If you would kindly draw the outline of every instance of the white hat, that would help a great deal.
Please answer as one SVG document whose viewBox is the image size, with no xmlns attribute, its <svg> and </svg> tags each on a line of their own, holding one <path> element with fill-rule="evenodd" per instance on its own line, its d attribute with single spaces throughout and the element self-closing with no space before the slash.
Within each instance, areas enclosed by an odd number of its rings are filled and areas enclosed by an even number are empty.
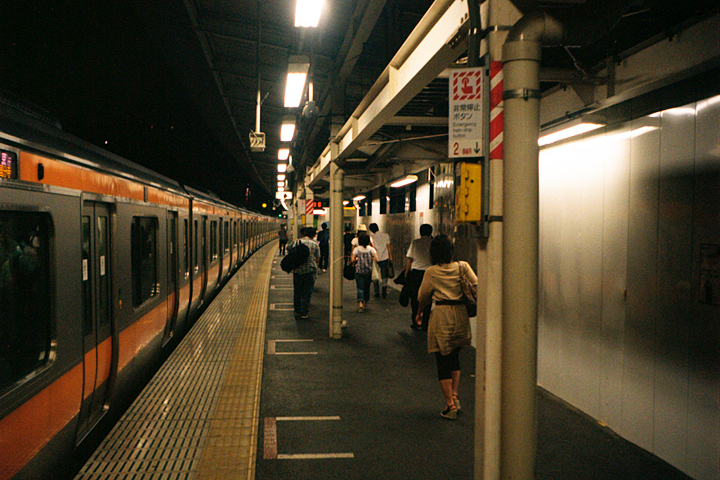
<svg viewBox="0 0 720 480">
<path fill-rule="evenodd" d="M 367 228 L 365 224 L 360 224 L 358 228 L 358 231 L 367 231 Z"/>
</svg>

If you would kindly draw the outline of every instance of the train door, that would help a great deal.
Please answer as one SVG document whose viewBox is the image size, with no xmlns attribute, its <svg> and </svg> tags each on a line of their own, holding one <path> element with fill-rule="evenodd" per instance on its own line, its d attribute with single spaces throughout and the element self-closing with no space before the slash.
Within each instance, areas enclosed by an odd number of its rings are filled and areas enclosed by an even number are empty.
<svg viewBox="0 0 720 480">
<path fill-rule="evenodd" d="M 200 262 L 202 270 L 202 283 L 200 293 L 200 303 L 204 305 L 208 281 L 208 270 L 209 266 L 208 255 L 208 229 L 207 225 L 208 221 L 208 216 L 203 216 L 201 221 L 200 242 Z"/>
<path fill-rule="evenodd" d="M 84 364 L 83 398 L 78 425 L 77 442 L 80 442 L 102 417 L 107 410 L 111 387 L 117 365 L 115 342 L 112 336 L 111 287 L 110 283 L 112 268 L 110 251 L 111 241 L 111 233 L 110 210 L 107 204 L 88 202 L 83 203 L 82 226 L 82 274 L 83 296 L 83 342 Z"/>
<path fill-rule="evenodd" d="M 168 237 L 167 246 L 168 289 L 167 306 L 167 317 L 163 343 L 164 344 L 172 338 L 173 333 L 178 316 L 179 306 L 179 261 L 178 236 L 178 212 L 169 211 L 167 214 L 167 233 Z"/>
</svg>

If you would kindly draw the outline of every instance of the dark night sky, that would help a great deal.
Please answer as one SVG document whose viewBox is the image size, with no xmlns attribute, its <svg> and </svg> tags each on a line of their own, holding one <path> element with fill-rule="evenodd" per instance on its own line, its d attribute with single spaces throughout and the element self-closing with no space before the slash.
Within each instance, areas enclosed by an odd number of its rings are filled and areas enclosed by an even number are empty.
<svg viewBox="0 0 720 480">
<path fill-rule="evenodd" d="M 214 119 L 202 107 L 202 92 L 190 92 L 188 86 L 198 83 L 178 78 L 178 74 L 194 75 L 173 64 L 173 55 L 192 55 L 198 52 L 181 44 L 172 53 L 156 36 L 168 33 L 168 25 L 177 31 L 177 37 L 192 45 L 194 37 L 182 15 L 182 2 L 168 0 L 147 4 L 141 0 L 89 2 L 80 0 L 53 1 L 43 0 L 18 1 L 0 0 L 0 19 L 2 23 L 0 42 L 0 87 L 47 110 L 60 121 L 65 131 L 185 184 L 212 190 L 226 201 L 258 210 L 263 202 L 272 203 L 272 196 L 254 183 L 249 172 L 229 152 L 227 145 L 239 144 L 227 127 L 217 129 L 226 114 L 219 108 Z M 160 5 L 168 6 L 168 14 L 156 26 L 152 19 L 164 14 Z"/>
</svg>

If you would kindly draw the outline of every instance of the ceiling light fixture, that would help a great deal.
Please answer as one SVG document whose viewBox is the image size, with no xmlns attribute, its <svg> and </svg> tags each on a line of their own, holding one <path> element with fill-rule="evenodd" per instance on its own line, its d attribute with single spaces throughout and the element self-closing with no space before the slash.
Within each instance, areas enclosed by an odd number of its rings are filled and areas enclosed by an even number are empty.
<svg viewBox="0 0 720 480">
<path fill-rule="evenodd" d="M 284 101 L 284 106 L 288 108 L 295 108 L 300 105 L 305 88 L 305 84 L 309 68 L 309 60 L 307 56 L 291 56 L 289 61 Z"/>
<path fill-rule="evenodd" d="M 365 195 L 358 195 L 352 198 L 353 201 L 358 202 L 364 200 L 366 198 Z"/>
<path fill-rule="evenodd" d="M 393 188 L 397 188 L 416 182 L 418 179 L 417 175 L 407 175 L 407 176 L 389 185 Z"/>
<path fill-rule="evenodd" d="M 277 176 L 277 180 L 280 181 L 285 181 L 285 174 L 278 174 Z"/>
<path fill-rule="evenodd" d="M 280 134 L 280 140 L 284 142 L 288 142 L 292 141 L 294 135 L 295 127 L 295 117 L 290 115 L 284 117 L 282 122 Z"/>
<path fill-rule="evenodd" d="M 277 183 L 278 187 L 283 187 L 284 189 L 285 183 L 284 181 L 278 181 Z"/>
<path fill-rule="evenodd" d="M 543 146 L 558 142 L 569 138 L 589 132 L 604 126 L 600 124 L 590 123 L 580 123 L 559 131 L 542 136 L 538 140 L 538 145 Z"/>
<path fill-rule="evenodd" d="M 285 173 L 287 169 L 287 164 L 281 163 L 279 165 L 278 163 L 277 169 L 279 173 Z"/>
<path fill-rule="evenodd" d="M 281 160 L 287 160 L 289 156 L 290 150 L 287 148 L 282 148 L 278 150 L 278 159 Z"/>
<path fill-rule="evenodd" d="M 323 5 L 323 0 L 297 0 L 295 16 L 295 27 L 317 27 Z"/>
</svg>

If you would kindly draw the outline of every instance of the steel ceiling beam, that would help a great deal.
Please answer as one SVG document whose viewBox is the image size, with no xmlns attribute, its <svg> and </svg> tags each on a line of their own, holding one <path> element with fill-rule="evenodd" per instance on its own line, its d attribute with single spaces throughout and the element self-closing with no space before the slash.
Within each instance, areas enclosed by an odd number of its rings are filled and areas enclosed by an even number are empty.
<svg viewBox="0 0 720 480">
<path fill-rule="evenodd" d="M 306 175 L 305 184 L 310 186 L 329 174 L 332 144 L 338 145 L 335 161 L 341 166 L 373 134 L 393 117 L 397 112 L 466 50 L 467 34 L 469 19 L 467 2 L 463 0 L 437 0 L 429 9 L 349 119 Z"/>
</svg>

